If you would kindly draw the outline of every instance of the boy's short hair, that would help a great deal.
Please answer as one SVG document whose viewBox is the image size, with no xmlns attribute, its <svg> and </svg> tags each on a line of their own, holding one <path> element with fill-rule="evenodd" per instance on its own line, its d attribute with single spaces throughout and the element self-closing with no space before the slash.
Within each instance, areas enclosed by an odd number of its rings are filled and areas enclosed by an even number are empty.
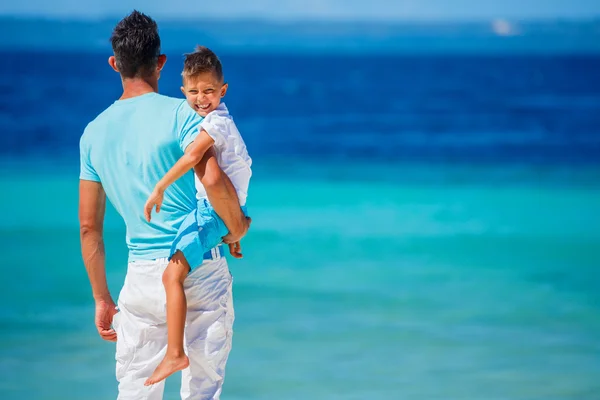
<svg viewBox="0 0 600 400">
<path fill-rule="evenodd" d="M 125 78 L 145 77 L 151 74 L 156 67 L 160 53 L 161 43 L 156 22 L 148 16 L 136 10 L 134 10 L 131 14 L 122 19 L 115 27 L 113 31 L 110 39 L 115 57 L 117 67 L 121 75 Z"/>
<path fill-rule="evenodd" d="M 201 73 L 212 72 L 219 81 L 223 83 L 223 76 L 222 65 L 216 54 L 208 48 L 203 46 L 197 46 L 194 52 L 185 55 L 184 65 L 182 73 L 184 80 L 187 78 L 193 77 Z"/>
</svg>

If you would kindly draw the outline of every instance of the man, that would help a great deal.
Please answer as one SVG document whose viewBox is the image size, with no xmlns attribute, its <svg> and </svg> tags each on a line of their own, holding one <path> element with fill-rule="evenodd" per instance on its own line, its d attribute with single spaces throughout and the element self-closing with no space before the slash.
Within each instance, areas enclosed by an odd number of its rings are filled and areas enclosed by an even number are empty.
<svg viewBox="0 0 600 400">
<path fill-rule="evenodd" d="M 143 384 L 164 356 L 167 343 L 164 289 L 160 278 L 167 265 L 172 241 L 182 220 L 195 206 L 195 191 L 192 172 L 181 178 L 166 192 L 161 210 L 149 223 L 143 216 L 144 203 L 154 185 L 175 163 L 198 134 L 201 118 L 183 100 L 158 95 L 158 78 L 167 58 L 160 53 L 160 39 L 155 21 L 140 12 L 135 11 L 117 24 L 111 38 L 114 55 L 109 58 L 110 66 L 121 75 L 123 95 L 87 126 L 80 142 L 81 163 L 79 216 L 83 259 L 88 273 L 96 306 L 95 323 L 101 338 L 117 342 L 116 357 L 117 365 L 116 372 L 121 400 L 162 399 L 164 382 L 147 387 Z M 204 254 L 203 263 L 190 274 L 185 283 L 188 306 L 185 339 L 190 366 L 183 371 L 181 399 L 219 399 L 225 366 L 231 345 L 233 313 L 230 275 L 221 245 Z M 226 175 L 219 168 L 213 151 L 209 151 L 195 169 L 217 214 L 222 218 L 230 232 L 224 239 L 226 243 L 233 243 L 245 235 L 250 222 L 242 213 L 235 190 Z M 120 295 L 117 309 L 107 286 L 102 228 L 107 197 L 125 221 L 129 254 L 127 275 Z M 172 257 L 178 263 L 188 263 L 180 252 Z"/>
</svg>

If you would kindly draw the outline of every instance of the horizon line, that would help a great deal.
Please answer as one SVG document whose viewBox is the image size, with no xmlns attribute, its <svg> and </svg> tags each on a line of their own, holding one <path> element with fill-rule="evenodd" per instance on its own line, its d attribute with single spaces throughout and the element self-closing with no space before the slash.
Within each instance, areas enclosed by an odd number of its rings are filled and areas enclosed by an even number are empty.
<svg viewBox="0 0 600 400">
<path fill-rule="evenodd" d="M 227 17 L 215 15 L 208 15 L 201 17 L 205 20 L 212 22 L 236 22 L 282 24 L 297 23 L 338 23 L 342 24 L 363 23 L 375 24 L 382 23 L 390 25 L 395 24 L 401 25 L 420 24 L 424 25 L 433 24 L 455 25 L 462 24 L 479 24 L 492 23 L 496 21 L 506 21 L 512 23 L 528 24 L 533 23 L 600 23 L 600 13 L 595 15 L 576 17 L 572 16 L 568 17 L 549 17 L 545 16 L 537 17 L 508 17 L 504 16 L 473 18 L 443 18 L 421 17 L 401 19 L 397 18 L 392 19 L 386 18 L 361 18 L 303 17 L 299 18 L 289 17 L 281 18 L 272 17 L 242 16 Z M 77 15 L 62 15 L 22 14 L 10 13 L 4 14 L 0 13 L 0 19 L 58 22 L 107 22 L 118 21 L 128 14 L 115 15 L 109 14 L 93 16 Z M 196 22 L 198 17 L 165 15 L 158 14 L 151 17 L 162 22 L 179 22 L 183 23 Z"/>
</svg>

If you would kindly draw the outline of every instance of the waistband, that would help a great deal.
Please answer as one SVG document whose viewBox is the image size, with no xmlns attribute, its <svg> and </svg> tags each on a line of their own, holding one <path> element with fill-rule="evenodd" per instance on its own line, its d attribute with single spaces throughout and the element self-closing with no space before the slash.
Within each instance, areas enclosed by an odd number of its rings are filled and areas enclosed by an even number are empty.
<svg viewBox="0 0 600 400">
<path fill-rule="evenodd" d="M 223 245 L 216 246 L 216 247 L 205 253 L 204 252 L 203 259 L 206 260 L 217 260 L 223 257 L 224 257 L 225 253 L 223 247 Z"/>
</svg>

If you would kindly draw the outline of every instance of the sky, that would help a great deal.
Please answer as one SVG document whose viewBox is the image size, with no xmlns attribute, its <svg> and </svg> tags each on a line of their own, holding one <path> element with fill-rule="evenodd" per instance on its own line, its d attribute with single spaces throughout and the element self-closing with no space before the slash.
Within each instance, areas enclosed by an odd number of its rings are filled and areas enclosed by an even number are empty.
<svg viewBox="0 0 600 400">
<path fill-rule="evenodd" d="M 135 8 L 156 18 L 200 18 L 204 16 L 212 18 L 287 20 L 302 19 L 350 20 L 443 20 L 447 21 L 505 19 L 548 19 L 565 18 L 572 19 L 600 17 L 600 0 L 215 0 L 211 1 L 157 0 L 49 0 L 1 0 L 0 5 L 0 15 L 42 16 L 51 18 L 92 19 L 107 17 L 121 17 Z"/>
</svg>

